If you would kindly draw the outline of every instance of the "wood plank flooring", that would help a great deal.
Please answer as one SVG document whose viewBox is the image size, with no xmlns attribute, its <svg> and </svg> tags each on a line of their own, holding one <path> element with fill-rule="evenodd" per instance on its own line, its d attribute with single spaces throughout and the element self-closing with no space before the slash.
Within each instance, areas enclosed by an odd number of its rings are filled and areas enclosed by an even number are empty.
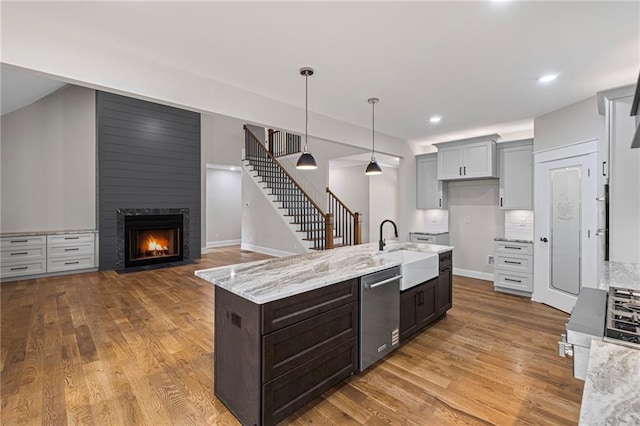
<svg viewBox="0 0 640 426">
<path fill-rule="evenodd" d="M 1 285 L 1 420 L 3 425 L 23 424 L 152 425 L 237 425 L 235 418 L 213 394 L 213 286 L 193 276 L 194 270 L 266 258 L 258 253 L 241 252 L 238 246 L 211 250 L 198 264 L 122 275 L 110 271 L 7 283 Z M 454 281 L 454 306 L 447 316 L 370 369 L 352 377 L 295 414 L 282 424 L 448 425 L 577 424 L 583 383 L 571 377 L 571 361 L 556 356 L 556 342 L 568 315 L 522 298 L 495 293 L 489 282 L 455 276 Z"/>
</svg>

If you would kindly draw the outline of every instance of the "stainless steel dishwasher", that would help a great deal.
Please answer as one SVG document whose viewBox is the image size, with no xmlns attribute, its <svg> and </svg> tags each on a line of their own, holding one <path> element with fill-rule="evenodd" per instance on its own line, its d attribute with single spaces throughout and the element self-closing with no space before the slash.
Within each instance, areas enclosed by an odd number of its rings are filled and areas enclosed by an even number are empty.
<svg viewBox="0 0 640 426">
<path fill-rule="evenodd" d="M 399 287 L 401 276 L 399 266 L 368 275 L 360 277 L 360 334 L 359 343 L 360 349 L 359 370 L 362 371 L 399 346 L 399 318 L 400 292 Z"/>
</svg>

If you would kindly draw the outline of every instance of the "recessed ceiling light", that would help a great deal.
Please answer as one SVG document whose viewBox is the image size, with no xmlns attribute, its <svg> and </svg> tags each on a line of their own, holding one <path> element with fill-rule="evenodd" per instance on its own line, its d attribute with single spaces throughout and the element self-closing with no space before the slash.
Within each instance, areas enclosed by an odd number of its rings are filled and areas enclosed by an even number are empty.
<svg viewBox="0 0 640 426">
<path fill-rule="evenodd" d="M 539 78 L 538 81 L 541 83 L 548 83 L 555 80 L 556 79 L 558 75 L 556 74 L 548 74 Z"/>
<path fill-rule="evenodd" d="M 429 121 L 432 123 L 439 123 L 443 117 L 435 115 L 437 116 L 434 116 L 430 117 Z"/>
</svg>

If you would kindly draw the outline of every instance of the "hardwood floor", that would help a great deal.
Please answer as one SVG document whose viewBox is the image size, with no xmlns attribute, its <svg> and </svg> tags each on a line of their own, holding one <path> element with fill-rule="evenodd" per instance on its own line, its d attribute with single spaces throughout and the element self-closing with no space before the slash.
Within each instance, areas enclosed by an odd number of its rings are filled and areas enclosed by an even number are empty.
<svg viewBox="0 0 640 426">
<path fill-rule="evenodd" d="M 266 258 L 257 253 L 241 253 L 238 247 L 211 250 L 199 264 L 120 275 L 110 271 L 8 283 L 1 285 L 1 372 L 2 424 L 86 424 L 95 425 L 238 424 L 232 414 L 213 396 L 213 287 L 192 274 L 199 269 Z M 556 356 L 556 342 L 568 315 L 526 299 L 495 293 L 489 282 L 455 276 L 454 281 L 454 306 L 447 316 L 370 369 L 356 375 L 289 418 L 284 424 L 396 424 L 419 425 L 475 424 L 577 424 L 583 383 L 571 376 L 571 361 Z"/>
</svg>

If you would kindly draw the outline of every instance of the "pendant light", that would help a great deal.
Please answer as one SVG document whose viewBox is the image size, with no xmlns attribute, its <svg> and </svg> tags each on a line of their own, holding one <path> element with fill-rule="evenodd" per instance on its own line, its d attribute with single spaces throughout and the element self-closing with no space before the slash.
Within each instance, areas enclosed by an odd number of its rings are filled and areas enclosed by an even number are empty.
<svg viewBox="0 0 640 426">
<path fill-rule="evenodd" d="M 308 149 L 308 77 L 314 75 L 314 70 L 309 67 L 302 67 L 299 73 L 305 77 L 305 143 L 303 151 L 297 162 L 296 167 L 297 169 L 306 170 L 312 170 L 317 169 L 317 165 L 314 158 Z"/>
<path fill-rule="evenodd" d="M 377 98 L 369 98 L 368 103 L 372 104 L 372 154 L 370 162 L 367 167 L 365 173 L 367 175 L 379 175 L 382 173 L 382 169 L 375 159 L 375 104 L 380 100 Z"/>
</svg>

